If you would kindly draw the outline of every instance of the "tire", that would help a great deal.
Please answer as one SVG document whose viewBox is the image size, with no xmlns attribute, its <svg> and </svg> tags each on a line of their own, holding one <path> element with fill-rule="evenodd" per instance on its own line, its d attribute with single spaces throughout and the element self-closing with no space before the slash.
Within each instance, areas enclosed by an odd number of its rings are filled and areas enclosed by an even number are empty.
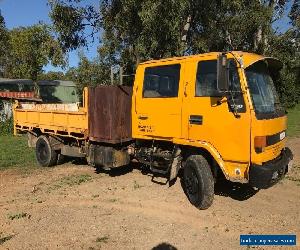
<svg viewBox="0 0 300 250">
<path fill-rule="evenodd" d="M 49 141 L 46 136 L 41 136 L 37 139 L 36 146 L 36 158 L 39 165 L 43 167 L 50 167 L 56 165 L 58 157 L 58 155 L 56 151 L 52 149 L 52 148 Z"/>
<path fill-rule="evenodd" d="M 211 169 L 206 159 L 201 155 L 192 155 L 186 160 L 184 168 L 183 178 L 184 190 L 189 200 L 193 205 L 199 209 L 204 210 L 208 208 L 212 205 L 214 197 L 214 180 Z"/>
</svg>

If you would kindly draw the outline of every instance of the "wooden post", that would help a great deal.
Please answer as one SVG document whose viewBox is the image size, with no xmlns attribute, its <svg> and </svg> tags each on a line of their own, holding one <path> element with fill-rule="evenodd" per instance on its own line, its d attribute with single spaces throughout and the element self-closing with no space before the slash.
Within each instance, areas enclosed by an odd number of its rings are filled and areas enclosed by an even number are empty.
<svg viewBox="0 0 300 250">
<path fill-rule="evenodd" d="M 119 81 L 120 85 L 123 85 L 123 67 L 120 67 L 119 73 L 120 75 L 120 83 Z"/>
</svg>

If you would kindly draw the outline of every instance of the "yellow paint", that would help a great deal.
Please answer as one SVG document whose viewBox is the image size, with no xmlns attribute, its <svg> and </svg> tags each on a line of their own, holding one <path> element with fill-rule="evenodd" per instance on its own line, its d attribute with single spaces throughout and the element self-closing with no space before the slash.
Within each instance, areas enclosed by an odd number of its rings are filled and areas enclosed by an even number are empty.
<svg viewBox="0 0 300 250">
<path fill-rule="evenodd" d="M 86 139 L 88 134 L 88 114 L 87 110 L 88 100 L 88 91 L 89 90 L 85 89 L 83 95 L 83 107 L 80 107 L 78 112 L 64 111 L 43 110 L 27 109 L 22 109 L 18 108 L 17 102 L 14 107 L 14 129 L 17 133 L 17 131 L 31 131 L 36 128 L 41 130 L 44 133 L 46 133 L 63 136 L 73 137 L 77 139 Z"/>
<path fill-rule="evenodd" d="M 244 68 L 260 60 L 265 58 L 259 55 L 241 52 L 234 52 L 235 57 L 239 59 L 242 58 L 244 67 L 239 67 L 238 71 L 246 109 L 246 113 L 240 113 L 240 118 L 236 118 L 233 113 L 228 111 L 228 105 L 225 98 L 211 97 L 195 97 L 195 89 L 197 65 L 199 61 L 212 60 L 216 60 L 219 53 L 210 53 L 198 55 L 150 61 L 139 65 L 136 75 L 133 92 L 132 107 L 132 128 L 133 138 L 163 140 L 170 141 L 176 144 L 203 148 L 210 152 L 210 153 L 218 163 L 227 178 L 236 181 L 245 181 L 248 177 L 249 166 L 251 162 L 258 164 L 268 161 L 277 157 L 284 146 L 284 140 L 276 144 L 265 149 L 264 153 L 256 154 L 253 144 L 255 136 L 276 134 L 286 129 L 286 117 L 268 120 L 257 120 L 254 111 L 244 72 Z M 181 63 L 179 90 L 178 98 L 143 98 L 142 95 L 144 75 L 145 68 L 153 66 L 176 64 Z M 189 115 L 203 115 L 203 125 L 193 125 L 189 124 Z M 228 54 L 228 58 L 233 58 L 232 54 Z M 221 101 L 222 105 L 217 105 L 217 101 Z M 140 119 L 146 117 L 148 119 Z"/>
<path fill-rule="evenodd" d="M 287 118 L 286 116 L 274 119 L 266 120 L 257 120 L 256 121 L 254 112 L 252 112 L 252 120 L 256 122 L 252 122 L 252 134 L 251 138 L 252 150 L 251 148 L 252 155 L 251 159 L 253 163 L 259 164 L 259 166 L 263 162 L 269 161 L 277 157 L 278 156 L 285 145 L 285 139 L 281 141 L 280 142 L 268 147 L 266 147 L 264 152 L 257 154 L 254 149 L 254 138 L 255 136 L 266 135 L 271 135 L 275 134 L 284 130 L 286 130 L 287 126 Z"/>
</svg>

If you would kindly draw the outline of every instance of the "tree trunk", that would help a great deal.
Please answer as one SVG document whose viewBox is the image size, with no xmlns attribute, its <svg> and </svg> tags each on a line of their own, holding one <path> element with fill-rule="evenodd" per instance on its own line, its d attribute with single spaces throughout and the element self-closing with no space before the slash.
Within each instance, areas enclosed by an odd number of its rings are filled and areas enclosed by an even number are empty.
<svg viewBox="0 0 300 250">
<path fill-rule="evenodd" d="M 188 33 L 190 29 L 192 18 L 190 14 L 187 18 L 187 19 L 182 32 L 181 35 L 181 42 L 178 44 L 182 44 L 181 45 L 179 49 L 179 54 L 183 56 L 185 52 L 188 48 Z"/>
</svg>

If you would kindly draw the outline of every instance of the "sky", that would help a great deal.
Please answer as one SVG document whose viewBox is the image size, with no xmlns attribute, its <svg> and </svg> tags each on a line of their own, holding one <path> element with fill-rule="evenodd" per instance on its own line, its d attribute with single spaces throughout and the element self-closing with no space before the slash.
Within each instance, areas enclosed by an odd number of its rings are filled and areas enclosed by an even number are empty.
<svg viewBox="0 0 300 250">
<path fill-rule="evenodd" d="M 273 28 L 278 28 L 278 32 L 283 32 L 287 30 L 290 27 L 291 23 L 290 25 L 290 20 L 287 14 L 284 15 L 284 16 L 273 24 Z M 292 5 L 292 1 L 290 1 L 285 7 L 285 13 L 289 13 L 291 9 Z"/>
<path fill-rule="evenodd" d="M 51 21 L 48 15 L 49 11 L 49 7 L 47 4 L 47 0 L 0 0 L 0 9 L 3 16 L 4 16 L 7 28 L 10 29 L 20 26 L 29 26 L 37 23 L 41 21 L 50 25 Z M 97 48 L 98 42 L 96 41 L 95 43 L 89 44 L 89 47 L 84 49 L 85 55 L 90 59 L 95 58 L 97 54 Z M 278 27 L 278 31 L 283 32 L 289 27 L 289 18 L 285 17 L 273 24 Z M 78 51 L 74 51 L 69 54 L 69 67 L 73 67 L 78 65 L 79 59 L 78 55 Z M 59 68 L 55 68 L 50 65 L 44 67 L 44 71 L 57 71 L 62 70 Z M 96 5 L 99 3 L 99 0 L 86 0 L 86 2 Z M 291 4 L 286 5 L 286 12 L 290 12 Z"/>
<path fill-rule="evenodd" d="M 50 8 L 47 4 L 47 0 L 0 0 L 0 9 L 6 23 L 6 28 L 10 29 L 21 26 L 29 26 L 37 23 L 40 21 L 49 24 L 51 23 L 48 13 Z M 97 43 L 93 43 L 95 44 L 90 44 L 88 48 L 84 49 L 85 55 L 90 59 L 94 58 L 97 54 Z M 74 51 L 69 54 L 69 67 L 77 66 L 79 61 L 78 51 Z M 44 67 L 44 71 L 60 71 L 60 68 L 56 68 L 50 65 Z M 97 4 L 98 0 L 89 0 L 89 2 Z"/>
</svg>

